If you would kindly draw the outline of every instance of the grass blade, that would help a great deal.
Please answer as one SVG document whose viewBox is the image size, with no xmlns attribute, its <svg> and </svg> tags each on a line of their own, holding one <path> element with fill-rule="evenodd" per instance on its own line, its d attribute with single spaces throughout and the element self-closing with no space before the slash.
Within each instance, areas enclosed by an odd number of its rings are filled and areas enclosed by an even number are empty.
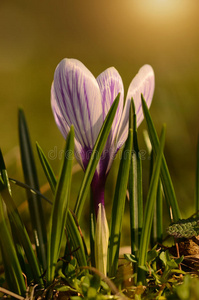
<svg viewBox="0 0 199 300">
<path fill-rule="evenodd" d="M 56 187 L 55 195 L 55 199 L 53 205 L 53 209 L 50 224 L 50 228 L 48 248 L 48 261 L 47 276 L 47 280 L 48 284 L 52 283 L 54 277 L 56 264 L 59 256 L 64 229 L 68 212 L 68 207 L 71 182 L 72 172 L 72 168 L 73 160 L 71 156 L 68 160 L 66 155 L 64 155 L 61 170 L 59 177 L 58 183 Z M 70 153 L 74 153 L 74 129 L 72 125 L 66 141 L 65 154 L 68 152 Z"/>
<path fill-rule="evenodd" d="M 25 296 L 26 288 L 25 283 L 20 265 L 15 248 L 10 232 L 8 229 L 5 218 L 3 204 L 1 196 L 0 197 L 0 247 L 2 251 L 2 255 L 5 269 L 6 269 L 6 276 L 8 280 L 8 283 L 10 283 L 9 287 L 12 291 L 17 293 L 18 294 Z"/>
<path fill-rule="evenodd" d="M 47 236 L 45 222 L 44 214 L 41 199 L 38 194 L 34 194 L 27 190 L 27 195 L 30 214 L 32 226 L 34 234 L 35 242 L 38 258 L 43 270 L 45 270 L 47 265 L 46 259 L 47 251 Z M 39 191 L 39 186 L 34 158 L 30 140 L 29 136 L 28 129 L 24 114 L 22 110 L 19 110 L 19 136 L 20 144 L 21 158 L 24 176 L 25 182 L 26 184 Z"/>
<path fill-rule="evenodd" d="M 38 263 L 29 238 L 28 234 L 24 225 L 20 217 L 19 213 L 11 195 L 11 191 L 10 191 L 8 178 L 6 168 L 5 170 L 5 165 L 2 154 L 0 151 L 0 173 L 3 177 L 3 180 L 1 176 L 0 179 L 0 192 L 3 199 L 6 205 L 10 222 L 12 224 L 11 227 L 15 238 L 19 241 L 23 248 L 25 252 L 35 283 L 40 284 L 38 285 L 43 286 L 43 281 L 41 277 L 41 274 Z"/>
<path fill-rule="evenodd" d="M 133 101 L 131 104 L 132 108 L 131 109 L 133 113 L 133 148 L 129 173 L 129 195 L 130 215 L 131 237 L 131 250 L 132 254 L 136 254 L 139 248 L 139 244 L 142 226 L 143 220 L 143 209 L 142 186 L 142 163 L 139 151 L 137 136 L 137 124 L 136 120 L 135 107 Z"/>
<path fill-rule="evenodd" d="M 14 226 L 12 221 L 12 217 L 8 213 L 8 217 L 12 234 L 13 241 L 15 246 L 15 248 L 19 262 L 23 272 L 26 274 L 27 274 L 27 265 L 25 262 L 25 260 L 23 248 L 16 234 L 15 230 L 15 226 Z M 10 184 L 9 180 L 8 175 L 1 150 L 0 148 L 0 173 L 4 182 L 5 187 L 8 189 L 10 195 L 12 196 Z M 34 278 L 28 278 L 29 276 L 26 278 L 31 280 Z"/>
<path fill-rule="evenodd" d="M 159 179 L 157 191 L 157 195 L 155 204 L 154 209 L 154 214 L 152 227 L 151 242 L 151 248 L 152 248 L 158 243 L 162 243 L 163 229 L 163 208 L 162 189 L 161 180 Z"/>
<path fill-rule="evenodd" d="M 83 242 L 82 237 L 80 233 L 79 226 L 74 218 L 72 214 L 69 209 L 66 225 L 66 230 L 68 238 L 68 242 L 65 251 L 65 255 L 69 254 L 69 255 L 74 251 L 73 255 L 76 257 L 78 263 L 81 267 L 87 265 L 87 261 L 85 251 L 85 246 Z M 46 156 L 40 146 L 37 143 L 37 148 L 40 160 L 48 181 L 49 183 L 53 194 L 55 194 L 57 182 L 57 180 L 53 171 L 50 165 Z"/>
<path fill-rule="evenodd" d="M 165 195 L 168 202 L 172 209 L 174 222 L 177 222 L 180 218 L 181 220 L 181 216 L 180 212 L 175 193 L 171 178 L 169 172 L 166 161 L 164 156 L 163 154 L 163 159 L 161 169 L 161 178 L 164 190 Z M 154 153 L 157 155 L 157 154 L 159 147 L 159 140 L 152 120 L 147 106 L 143 96 L 142 97 L 142 104 L 143 110 L 147 124 L 149 133 L 149 135 Z"/>
<path fill-rule="evenodd" d="M 108 271 L 109 277 L 115 276 L 118 264 L 119 249 L 121 232 L 122 222 L 124 211 L 126 195 L 127 185 L 128 185 L 129 171 L 131 158 L 133 139 L 133 134 L 132 129 L 129 129 L 129 134 L 123 150 L 117 179 L 113 203 L 112 212 L 111 224 L 109 245 L 108 256 Z"/>
<path fill-rule="evenodd" d="M 78 264 L 80 267 L 84 267 L 87 266 L 87 255 L 86 257 L 87 252 L 83 239 L 80 233 L 80 231 L 74 217 L 70 211 L 68 211 L 68 215 L 66 225 L 67 233 L 69 238 L 70 246 L 70 251 L 73 253 L 69 253 L 76 257 Z M 85 270 L 86 272 L 88 271 L 86 270 Z"/>
<path fill-rule="evenodd" d="M 50 185 L 52 192 L 55 193 L 56 185 L 57 181 L 53 171 L 44 153 L 42 149 L 39 145 L 40 144 L 36 143 L 37 150 L 42 167 Z"/>
<path fill-rule="evenodd" d="M 81 187 L 79 192 L 77 201 L 75 207 L 74 212 L 77 217 L 78 221 L 79 221 L 83 207 L 86 198 L 88 194 L 95 170 L 96 168 L 104 147 L 110 131 L 111 129 L 112 123 L 118 106 L 120 95 L 121 94 L 118 94 L 111 107 L 102 126 L 94 147 L 88 164 L 85 173 Z"/>
<path fill-rule="evenodd" d="M 50 204 L 52 204 L 52 202 L 47 198 L 39 191 L 24 183 L 15 179 L 9 177 L 9 181 L 14 184 L 19 186 L 20 187 L 21 187 L 30 191 L 31 193 L 36 194 L 37 194 L 46 201 Z"/>
<path fill-rule="evenodd" d="M 15 228 L 13 224 L 11 217 L 10 219 L 10 214 L 8 214 L 8 219 L 9 217 L 10 224 L 13 240 L 17 254 L 20 264 L 22 269 L 25 274 L 27 273 L 26 270 L 25 258 L 24 257 L 23 249 L 15 233 Z M 8 190 L 11 196 L 12 196 L 10 184 L 6 168 L 3 157 L 3 155 L 0 148 L 0 173 L 5 186 Z"/>
<path fill-rule="evenodd" d="M 165 140 L 165 127 L 163 127 L 161 134 L 160 141 L 160 145 L 153 171 L 149 189 L 144 213 L 143 224 L 140 243 L 140 249 L 138 263 L 138 284 L 144 284 L 144 274 L 140 267 L 144 266 L 146 262 L 147 252 L 148 249 L 151 232 L 154 210 L 155 201 L 157 193 L 157 189 L 159 180 L 161 165 L 162 161 L 164 144 Z"/>
<path fill-rule="evenodd" d="M 17 235 L 20 242 L 23 247 L 29 264 L 34 277 L 36 283 L 40 284 L 41 286 L 43 285 L 43 281 L 41 277 L 41 274 L 38 263 L 33 250 L 28 234 L 24 225 L 22 222 L 17 209 L 13 200 L 9 193 L 8 189 L 6 188 L 0 190 L 3 199 L 6 204 L 8 211 L 9 214 L 15 228 L 15 232 Z"/>
<path fill-rule="evenodd" d="M 95 262 L 95 237 L 96 225 L 96 221 L 94 208 L 94 204 L 92 192 L 91 190 L 90 197 L 90 252 L 91 262 L 91 266 L 96 267 Z"/>
<path fill-rule="evenodd" d="M 197 216 L 199 216 L 199 138 L 198 136 L 197 150 L 197 154 L 196 169 L 196 181 L 195 196 L 196 208 Z"/>
<path fill-rule="evenodd" d="M 162 191 L 162 185 L 161 180 L 159 180 L 157 192 L 157 198 L 156 202 L 157 210 L 156 214 L 157 216 L 157 241 L 155 242 L 162 243 L 163 233 L 163 201 L 162 196 L 163 198 Z"/>
<path fill-rule="evenodd" d="M 158 243 L 156 242 L 162 243 L 163 229 L 163 218 L 162 220 L 163 214 L 163 201 L 162 196 L 163 198 L 162 191 L 162 187 L 161 180 L 159 180 L 157 193 L 157 197 L 154 209 L 154 218 L 152 228 L 151 243 L 151 247 L 156 246 L 154 245 Z M 153 169 L 153 165 L 154 157 L 152 149 L 152 147 L 149 136 L 147 131 L 145 130 L 143 133 L 144 138 L 147 149 L 148 155 L 150 160 L 149 173 L 149 183 L 150 183 L 152 175 Z"/>
</svg>

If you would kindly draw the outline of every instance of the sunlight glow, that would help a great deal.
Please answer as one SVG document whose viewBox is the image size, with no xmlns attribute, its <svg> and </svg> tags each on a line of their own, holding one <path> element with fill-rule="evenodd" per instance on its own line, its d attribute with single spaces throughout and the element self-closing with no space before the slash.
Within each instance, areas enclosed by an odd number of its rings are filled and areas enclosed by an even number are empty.
<svg viewBox="0 0 199 300">
<path fill-rule="evenodd" d="M 190 1 L 182 0 L 138 0 L 134 2 L 134 3 L 139 12 L 142 13 L 143 17 L 149 17 L 159 19 L 163 18 L 163 19 L 167 18 L 169 22 L 170 17 L 171 18 L 177 18 L 187 13 L 187 12 L 191 6 L 191 5 Z"/>
</svg>

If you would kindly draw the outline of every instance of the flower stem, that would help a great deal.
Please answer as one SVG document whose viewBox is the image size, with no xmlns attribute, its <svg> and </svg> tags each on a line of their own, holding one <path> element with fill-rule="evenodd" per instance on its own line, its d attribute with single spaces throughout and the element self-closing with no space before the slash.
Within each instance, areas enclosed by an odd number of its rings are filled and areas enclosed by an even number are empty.
<svg viewBox="0 0 199 300">
<path fill-rule="evenodd" d="M 104 207 L 104 202 L 105 186 L 106 176 L 99 176 L 96 172 L 95 174 L 92 181 L 91 185 L 93 197 L 95 213 L 96 218 L 97 216 L 99 204 L 102 204 Z"/>
</svg>

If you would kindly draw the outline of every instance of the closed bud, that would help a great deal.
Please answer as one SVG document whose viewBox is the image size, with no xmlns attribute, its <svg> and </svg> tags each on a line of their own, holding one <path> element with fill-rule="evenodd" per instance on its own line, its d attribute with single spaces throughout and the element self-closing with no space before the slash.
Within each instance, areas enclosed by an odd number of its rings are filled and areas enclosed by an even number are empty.
<svg viewBox="0 0 199 300">
<path fill-rule="evenodd" d="M 107 270 L 107 258 L 108 248 L 109 234 L 109 230 L 104 206 L 101 204 L 99 204 L 98 209 L 95 237 L 95 260 L 96 268 L 106 276 Z"/>
</svg>

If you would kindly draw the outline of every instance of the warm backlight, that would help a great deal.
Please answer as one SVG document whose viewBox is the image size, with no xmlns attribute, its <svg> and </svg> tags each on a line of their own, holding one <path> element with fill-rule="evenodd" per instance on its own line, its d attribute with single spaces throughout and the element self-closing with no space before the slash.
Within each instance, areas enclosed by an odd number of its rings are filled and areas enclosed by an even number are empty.
<svg viewBox="0 0 199 300">
<path fill-rule="evenodd" d="M 191 6 L 191 1 L 183 0 L 137 0 L 132 2 L 134 6 L 142 15 L 144 17 L 156 18 L 163 19 L 167 18 L 167 20 L 180 17 L 187 13 L 190 9 L 192 5 Z"/>
</svg>

